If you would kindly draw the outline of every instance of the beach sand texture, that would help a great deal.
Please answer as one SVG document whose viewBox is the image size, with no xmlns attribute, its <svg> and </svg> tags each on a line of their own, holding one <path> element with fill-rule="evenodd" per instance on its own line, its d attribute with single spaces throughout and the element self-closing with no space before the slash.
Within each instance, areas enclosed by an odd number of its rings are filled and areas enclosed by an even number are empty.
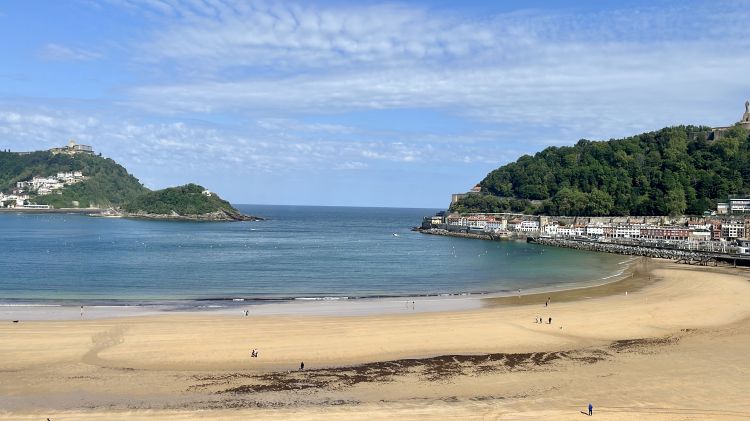
<svg viewBox="0 0 750 421">
<path fill-rule="evenodd" d="M 296 315 L 243 317 L 203 313 L 116 318 L 96 320 L 36 321 L 0 324 L 0 419 L 249 419 L 447 419 L 579 419 L 589 402 L 594 403 L 594 415 L 611 419 L 750 419 L 750 377 L 750 272 L 743 270 L 700 268 L 650 261 L 647 273 L 607 286 L 531 296 L 488 300 L 481 310 L 337 317 Z M 250 358 L 251 349 L 259 349 L 259 358 Z M 553 296 L 549 307 L 543 306 L 547 295 Z M 298 372 L 300 361 L 305 361 L 305 372 Z M 539 315 L 545 323 L 534 323 Z"/>
</svg>

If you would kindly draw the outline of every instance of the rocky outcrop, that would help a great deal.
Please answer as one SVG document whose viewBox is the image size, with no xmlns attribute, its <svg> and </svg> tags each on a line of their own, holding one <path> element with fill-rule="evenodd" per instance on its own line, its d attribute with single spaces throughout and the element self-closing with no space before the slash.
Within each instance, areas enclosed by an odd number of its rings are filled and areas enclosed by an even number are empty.
<svg viewBox="0 0 750 421">
<path fill-rule="evenodd" d="M 204 214 L 190 215 L 181 215 L 173 211 L 171 214 L 153 214 L 142 212 L 131 213 L 125 212 L 120 213 L 123 217 L 132 218 L 158 220 L 172 220 L 195 221 L 261 221 L 265 219 L 257 216 L 246 215 L 239 213 L 231 212 L 224 210 L 220 210 L 218 211 Z"/>
</svg>

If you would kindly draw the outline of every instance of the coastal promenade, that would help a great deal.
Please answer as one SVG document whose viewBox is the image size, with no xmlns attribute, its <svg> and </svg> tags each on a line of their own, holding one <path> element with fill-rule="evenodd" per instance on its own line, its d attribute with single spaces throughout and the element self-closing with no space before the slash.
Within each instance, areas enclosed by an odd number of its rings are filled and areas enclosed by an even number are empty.
<svg viewBox="0 0 750 421">
<path fill-rule="evenodd" d="M 405 305 L 401 314 L 376 314 L 364 316 L 258 315 L 220 315 L 204 312 L 98 319 L 3 322 L 0 326 L 0 419 L 106 420 L 272 419 L 446 419 L 580 419 L 582 410 L 592 401 L 596 416 L 617 420 L 641 418 L 660 420 L 695 418 L 740 420 L 750 416 L 750 404 L 744 396 L 748 383 L 743 367 L 750 367 L 750 286 L 745 269 L 694 267 L 647 259 L 628 278 L 605 285 L 536 295 L 485 299 L 483 308 L 460 311 L 418 313 Z"/>
</svg>

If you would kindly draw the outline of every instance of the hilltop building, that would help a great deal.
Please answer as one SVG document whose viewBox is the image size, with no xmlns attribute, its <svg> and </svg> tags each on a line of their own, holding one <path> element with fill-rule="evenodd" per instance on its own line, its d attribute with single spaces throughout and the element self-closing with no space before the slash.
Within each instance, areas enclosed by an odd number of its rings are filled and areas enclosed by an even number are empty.
<svg viewBox="0 0 750 421">
<path fill-rule="evenodd" d="M 67 146 L 62 147 L 58 148 L 53 148 L 49 150 L 53 154 L 61 154 L 74 155 L 79 153 L 94 154 L 93 148 L 87 145 L 77 144 L 74 139 L 70 139 Z"/>
<path fill-rule="evenodd" d="M 738 123 L 745 129 L 750 130 L 750 101 L 746 101 L 744 105 L 745 105 L 745 111 L 741 119 Z M 712 129 L 708 136 L 708 140 L 717 140 L 721 138 L 724 133 L 732 127 L 716 127 Z"/>
</svg>

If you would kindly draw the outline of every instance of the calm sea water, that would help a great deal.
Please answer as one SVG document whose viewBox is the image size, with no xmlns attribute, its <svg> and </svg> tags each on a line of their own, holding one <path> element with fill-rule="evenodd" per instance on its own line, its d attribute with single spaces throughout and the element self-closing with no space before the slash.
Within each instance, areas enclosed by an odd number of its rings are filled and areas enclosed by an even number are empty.
<svg viewBox="0 0 750 421">
<path fill-rule="evenodd" d="M 30 214 L 0 214 L 0 301 L 79 300 L 130 300 L 134 301 L 200 299 L 281 299 L 307 297 L 357 297 L 449 294 L 510 291 L 600 280 L 621 270 L 624 257 L 531 245 L 521 242 L 494 242 L 425 235 L 411 232 L 409 228 L 420 223 L 422 216 L 435 213 L 435 209 L 413 209 L 239 205 L 244 212 L 270 218 L 260 222 L 215 223 L 169 222 L 98 218 L 74 215 Z"/>
</svg>

